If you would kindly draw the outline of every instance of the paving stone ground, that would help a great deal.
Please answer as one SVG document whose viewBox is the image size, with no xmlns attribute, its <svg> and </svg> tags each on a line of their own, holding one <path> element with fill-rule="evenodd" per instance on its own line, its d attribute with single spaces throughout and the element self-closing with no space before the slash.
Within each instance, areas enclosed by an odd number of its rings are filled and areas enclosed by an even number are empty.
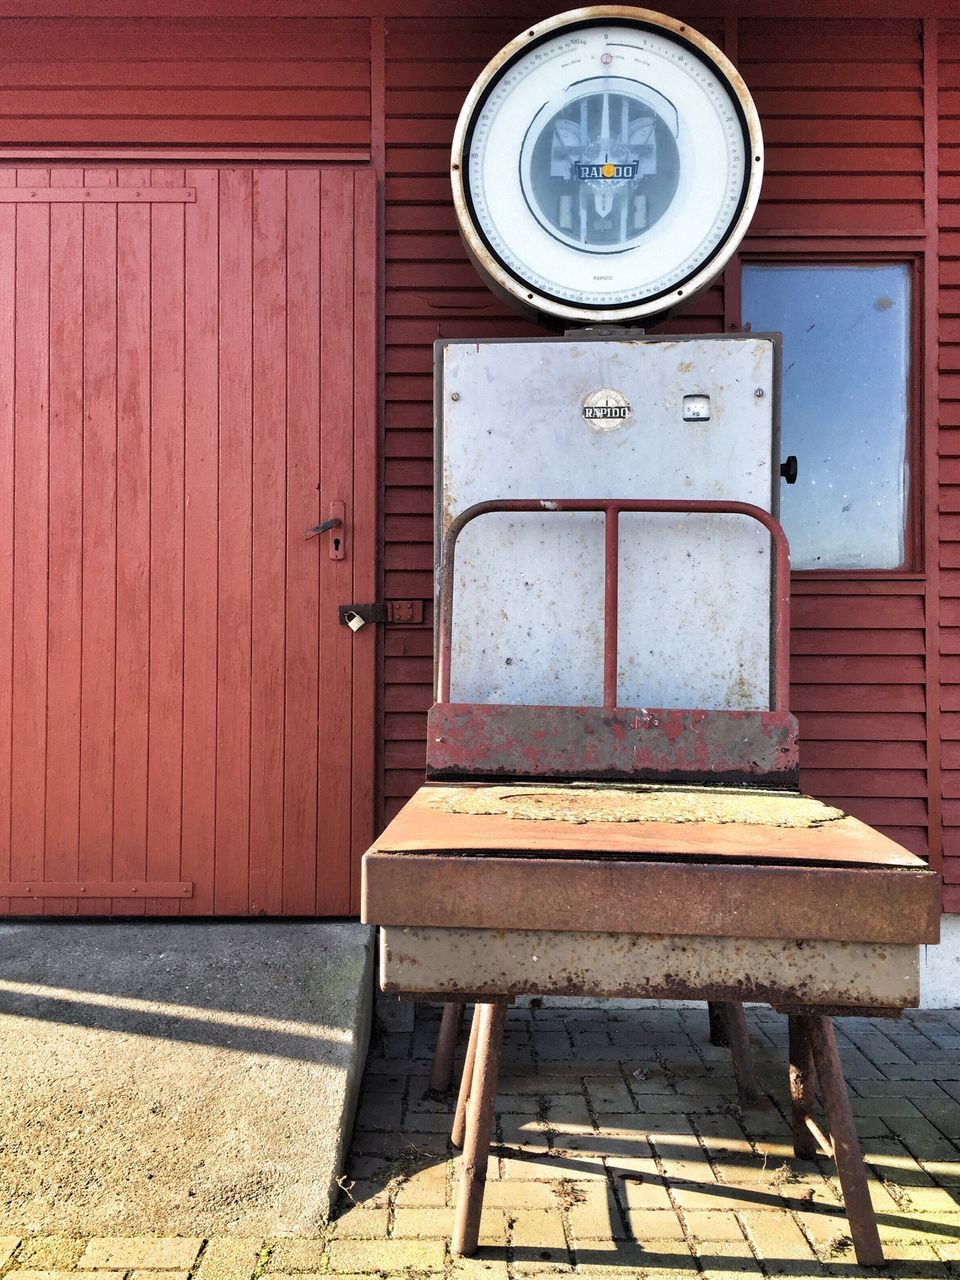
<svg viewBox="0 0 960 1280">
<path fill-rule="evenodd" d="M 789 1139 L 785 1019 L 765 1009 L 747 1010 L 756 1062 L 767 1096 L 765 1107 L 738 1107 L 728 1053 L 709 1044 L 705 1006 L 679 1009 L 525 1008 L 509 1012 L 480 1250 L 475 1259 L 454 1259 L 449 1250 L 457 1169 L 449 1138 L 452 1100 L 431 1094 L 427 1085 L 440 1010 L 381 1002 L 337 1217 L 317 1238 L 23 1239 L 0 1229 L 0 1280 L 310 1280 L 311 1276 L 516 1280 L 527 1277 L 743 1280 L 747 1277 L 887 1277 L 904 1280 L 960 1276 L 960 1011 L 910 1012 L 900 1020 L 844 1019 L 836 1024 L 888 1262 L 878 1270 L 859 1269 L 855 1261 L 831 1162 L 794 1160 Z"/>
</svg>

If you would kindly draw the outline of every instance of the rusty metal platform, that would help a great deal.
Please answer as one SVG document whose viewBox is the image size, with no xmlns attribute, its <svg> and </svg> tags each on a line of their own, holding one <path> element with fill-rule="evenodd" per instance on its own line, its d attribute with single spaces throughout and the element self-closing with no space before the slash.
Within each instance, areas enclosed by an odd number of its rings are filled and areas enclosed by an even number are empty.
<svg viewBox="0 0 960 1280">
<path fill-rule="evenodd" d="M 621 855 L 724 861 L 892 868 L 926 871 L 926 864 L 901 846 L 851 816 L 797 792 L 770 792 L 765 790 L 668 787 L 433 786 L 423 785 L 370 848 L 369 854 L 425 852 L 481 855 L 485 853 L 610 857 Z M 528 811 L 541 798 L 536 817 Z"/>
<path fill-rule="evenodd" d="M 544 992 L 753 1000 L 898 1009 L 917 1003 L 917 946 L 939 939 L 939 879 L 921 860 L 856 819 L 800 793 L 690 787 L 432 786 L 422 787 L 364 857 L 362 916 L 384 926 L 381 981 L 387 990 L 456 996 Z"/>
</svg>

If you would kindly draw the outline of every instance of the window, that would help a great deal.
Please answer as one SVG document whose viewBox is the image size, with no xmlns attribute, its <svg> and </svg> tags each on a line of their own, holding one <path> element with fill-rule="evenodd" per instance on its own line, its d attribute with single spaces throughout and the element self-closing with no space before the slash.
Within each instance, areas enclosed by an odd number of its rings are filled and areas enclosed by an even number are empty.
<svg viewBox="0 0 960 1280">
<path fill-rule="evenodd" d="M 790 541 L 794 569 L 895 569 L 905 563 L 908 480 L 907 433 L 909 412 L 910 268 L 906 263 L 750 264 L 742 266 L 742 316 L 755 332 L 778 331 L 783 333 L 783 370 L 781 456 L 797 455 L 799 467 L 798 483 L 781 489 L 781 519 Z"/>
</svg>

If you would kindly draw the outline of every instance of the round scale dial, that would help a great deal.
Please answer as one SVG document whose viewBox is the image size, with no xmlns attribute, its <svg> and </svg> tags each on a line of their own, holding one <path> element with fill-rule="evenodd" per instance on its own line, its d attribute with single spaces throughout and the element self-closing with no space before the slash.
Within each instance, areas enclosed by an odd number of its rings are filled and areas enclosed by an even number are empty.
<svg viewBox="0 0 960 1280">
<path fill-rule="evenodd" d="M 504 48 L 482 73 L 464 104 L 455 133 L 451 170 L 455 205 L 462 235 L 474 262 L 493 288 L 539 319 L 587 323 L 621 321 L 663 313 L 682 302 L 716 276 L 741 239 L 757 202 L 762 171 L 762 142 L 757 114 L 743 80 L 719 49 L 682 22 L 647 10 L 607 6 L 571 11 L 528 30 Z"/>
</svg>

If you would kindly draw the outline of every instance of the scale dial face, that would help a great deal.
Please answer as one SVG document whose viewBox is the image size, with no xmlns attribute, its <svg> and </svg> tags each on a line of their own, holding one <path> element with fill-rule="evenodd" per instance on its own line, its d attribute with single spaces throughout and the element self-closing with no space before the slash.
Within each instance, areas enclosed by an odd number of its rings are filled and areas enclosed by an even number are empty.
<svg viewBox="0 0 960 1280">
<path fill-rule="evenodd" d="M 757 113 L 740 75 L 717 47 L 682 22 L 647 10 L 607 6 L 570 11 L 528 30 L 503 49 L 484 70 L 466 100 L 456 128 L 451 165 L 454 200 L 461 232 L 472 259 L 493 288 L 539 319 L 588 323 L 619 321 L 660 314 L 684 302 L 717 274 L 739 243 L 757 203 L 762 172 L 762 141 Z"/>
</svg>

